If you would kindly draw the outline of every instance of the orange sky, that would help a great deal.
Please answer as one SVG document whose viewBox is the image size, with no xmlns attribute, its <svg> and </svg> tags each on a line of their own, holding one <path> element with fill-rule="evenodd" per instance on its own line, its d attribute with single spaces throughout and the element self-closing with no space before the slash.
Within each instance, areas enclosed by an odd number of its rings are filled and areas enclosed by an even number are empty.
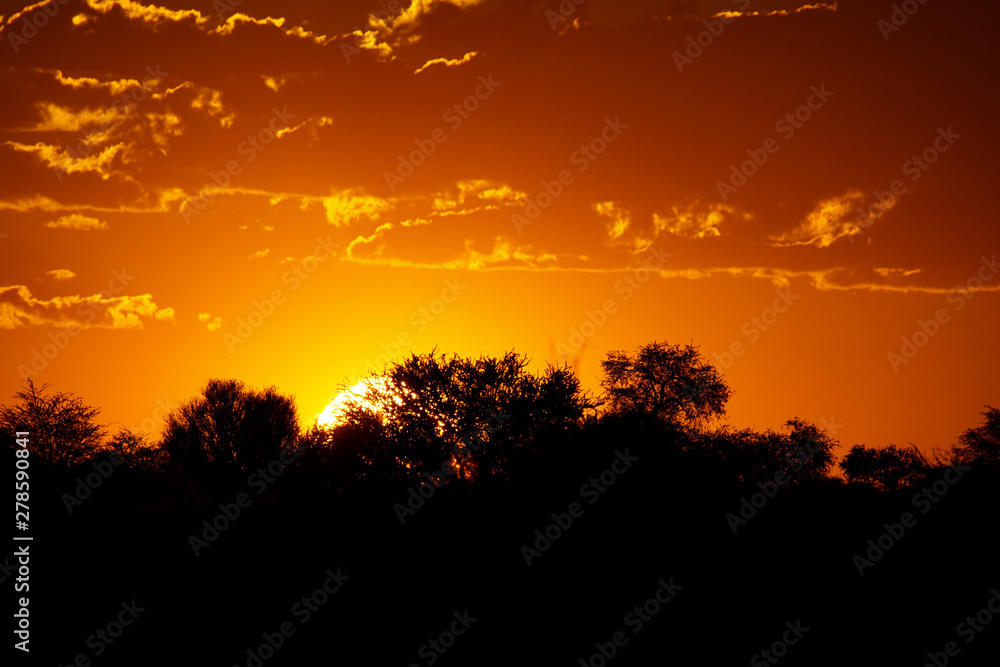
<svg viewBox="0 0 1000 667">
<path fill-rule="evenodd" d="M 371 363 L 433 348 L 470 356 L 516 348 L 538 367 L 565 358 L 577 367 L 585 386 L 596 390 L 604 352 L 658 340 L 695 344 L 721 367 L 735 392 L 728 413 L 733 425 L 777 428 L 790 417 L 835 424 L 842 444 L 949 446 L 987 404 L 1000 405 L 997 335 L 1000 233 L 991 197 L 998 179 L 996 3 L 911 2 L 894 15 L 893 2 L 804 3 L 758 0 L 690 2 L 419 0 L 405 9 L 397 2 L 170 1 L 153 6 L 127 0 L 48 1 L 23 10 L 6 3 L 0 23 L 0 323 L 3 401 L 9 401 L 24 376 L 83 397 L 114 424 L 155 430 L 165 407 L 192 397 L 210 377 L 233 377 L 294 393 L 303 417 L 314 417 L 345 382 L 352 385 Z"/>
</svg>

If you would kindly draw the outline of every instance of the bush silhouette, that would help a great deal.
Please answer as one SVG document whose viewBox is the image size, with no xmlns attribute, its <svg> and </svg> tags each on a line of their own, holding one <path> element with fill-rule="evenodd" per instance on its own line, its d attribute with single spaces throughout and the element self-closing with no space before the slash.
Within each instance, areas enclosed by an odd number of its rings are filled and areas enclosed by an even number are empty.
<svg viewBox="0 0 1000 667">
<path fill-rule="evenodd" d="M 200 490 L 206 493 L 228 495 L 243 485 L 249 474 L 277 460 L 283 446 L 295 440 L 298 435 L 297 413 L 292 398 L 281 394 L 272 386 L 256 392 L 238 381 L 212 379 L 206 384 L 201 396 L 183 404 L 168 415 L 162 443 L 171 460 Z"/>
<path fill-rule="evenodd" d="M 105 432 L 104 428 L 95 421 L 101 410 L 86 405 L 81 399 L 65 391 L 44 395 L 50 385 L 44 384 L 39 388 L 28 378 L 25 388 L 13 395 L 20 402 L 10 406 L 0 406 L 0 430 L 13 441 L 16 431 L 28 431 L 31 452 L 38 462 L 60 470 L 66 470 L 84 463 L 100 451 Z"/>
<path fill-rule="evenodd" d="M 980 426 L 966 430 L 958 438 L 958 443 L 953 450 L 954 455 L 964 463 L 979 469 L 987 469 L 1000 472 L 1000 409 L 987 406 L 982 414 L 983 422 Z"/>
<path fill-rule="evenodd" d="M 905 449 L 892 445 L 879 449 L 870 449 L 860 445 L 854 445 L 839 464 L 848 482 L 867 484 L 879 490 L 891 492 L 912 484 L 924 476 L 928 464 L 915 448 Z"/>
</svg>

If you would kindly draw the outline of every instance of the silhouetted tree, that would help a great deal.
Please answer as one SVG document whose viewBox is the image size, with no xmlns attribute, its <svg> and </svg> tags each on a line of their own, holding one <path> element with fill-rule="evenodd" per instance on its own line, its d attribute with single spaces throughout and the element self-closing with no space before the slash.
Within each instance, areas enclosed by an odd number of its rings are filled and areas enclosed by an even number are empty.
<svg viewBox="0 0 1000 667">
<path fill-rule="evenodd" d="M 17 431 L 29 431 L 30 452 L 38 461 L 60 469 L 67 469 L 85 462 L 99 452 L 105 433 L 104 427 L 95 422 L 101 410 L 85 405 L 82 399 L 65 392 L 56 392 L 49 395 L 43 394 L 51 385 L 45 384 L 39 388 L 28 378 L 25 388 L 13 395 L 20 402 L 11 406 L 0 406 L 0 430 L 13 439 Z"/>
<path fill-rule="evenodd" d="M 212 379 L 206 384 L 201 396 L 181 405 L 167 416 L 162 445 L 174 463 L 206 492 L 229 493 L 252 473 L 278 459 L 283 446 L 298 437 L 297 413 L 292 398 L 282 395 L 273 386 L 257 391 L 247 388 L 241 381 Z"/>
<path fill-rule="evenodd" d="M 790 433 L 781 433 L 769 429 L 763 432 L 757 432 L 750 429 L 734 430 L 726 428 L 692 438 L 691 448 L 708 452 L 730 475 L 743 482 L 776 481 L 775 476 L 780 473 L 780 485 L 798 485 L 817 482 L 827 479 L 834 460 L 832 451 L 839 443 L 815 425 L 797 419 L 790 419 L 786 423 Z"/>
<path fill-rule="evenodd" d="M 994 470 L 1000 470 L 1000 409 L 987 406 L 982 414 L 983 422 L 980 426 L 968 429 L 958 437 L 958 444 L 953 448 L 954 456 L 964 463 L 977 468 L 988 468 Z"/>
<path fill-rule="evenodd" d="M 671 426 L 686 430 L 696 429 L 723 415 L 731 391 L 718 370 L 704 359 L 693 345 L 671 345 L 654 341 L 640 347 L 634 355 L 623 351 L 611 351 L 601 363 L 604 374 L 601 384 L 606 394 L 609 413 L 650 415 Z"/>
<path fill-rule="evenodd" d="M 860 445 L 854 445 L 839 464 L 848 482 L 868 484 L 877 489 L 891 492 L 911 484 L 923 476 L 928 466 L 923 456 L 914 448 L 906 449 L 892 445 L 878 449 L 870 449 Z"/>
<path fill-rule="evenodd" d="M 531 455 L 531 443 L 542 434 L 556 434 L 576 427 L 594 402 L 580 390 L 579 381 L 568 366 L 550 366 L 539 376 L 525 370 L 529 359 L 510 351 L 500 358 L 481 356 L 475 359 L 432 353 L 412 356 L 369 380 L 370 388 L 363 400 L 348 404 L 344 418 L 356 429 L 363 429 L 369 441 L 363 456 L 377 468 L 389 467 L 406 476 L 440 469 L 447 460 L 457 469 L 456 477 L 471 479 L 506 478 Z"/>
<path fill-rule="evenodd" d="M 168 456 L 163 449 L 152 444 L 144 434 L 134 432 L 124 427 L 108 440 L 106 449 L 115 453 L 120 457 L 123 466 L 132 471 L 151 474 L 161 472 Z"/>
</svg>

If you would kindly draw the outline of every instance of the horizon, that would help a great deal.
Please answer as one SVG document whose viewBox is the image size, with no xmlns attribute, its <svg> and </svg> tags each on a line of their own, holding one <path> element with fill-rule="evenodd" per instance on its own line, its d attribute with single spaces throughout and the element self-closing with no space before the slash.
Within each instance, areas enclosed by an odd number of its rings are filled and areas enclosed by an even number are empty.
<svg viewBox="0 0 1000 667">
<path fill-rule="evenodd" d="M 26 376 L 102 409 L 102 420 L 156 434 L 166 407 L 193 399 L 209 378 L 233 378 L 293 394 L 305 425 L 372 367 L 436 349 L 465 356 L 524 353 L 537 373 L 548 363 L 570 363 L 586 389 L 598 393 L 601 358 L 655 340 L 696 345 L 735 390 L 725 416 L 734 427 L 779 430 L 788 419 L 836 423 L 841 447 L 915 444 L 925 454 L 951 445 L 1000 395 L 992 373 L 1000 359 L 995 333 L 1000 237 L 991 196 L 998 134 L 992 112 L 996 91 L 979 76 L 998 60 L 989 33 L 997 8 L 923 3 L 910 13 L 890 3 L 721 0 L 703 3 L 701 15 L 670 14 L 673 2 L 522 3 L 475 0 L 404 3 L 172 2 L 166 5 L 68 0 L 0 17 L 6 103 L 0 113 L 0 248 L 6 268 L 0 298 L 6 372 L 0 380 L 0 403 L 8 404 Z"/>
</svg>

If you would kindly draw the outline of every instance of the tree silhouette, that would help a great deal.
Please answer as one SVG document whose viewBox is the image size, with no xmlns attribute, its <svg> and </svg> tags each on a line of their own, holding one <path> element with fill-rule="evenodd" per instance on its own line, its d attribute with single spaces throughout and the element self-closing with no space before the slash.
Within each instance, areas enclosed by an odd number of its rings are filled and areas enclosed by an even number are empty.
<svg viewBox="0 0 1000 667">
<path fill-rule="evenodd" d="M 878 449 L 870 449 L 860 445 L 854 445 L 839 464 L 848 482 L 868 484 L 877 489 L 891 492 L 911 484 L 922 477 L 928 464 L 915 448 L 905 449 L 892 445 Z"/>
<path fill-rule="evenodd" d="M 776 481 L 776 474 L 781 479 L 780 484 L 794 486 L 818 482 L 827 479 L 834 460 L 832 450 L 839 444 L 834 439 L 814 425 L 796 418 L 786 421 L 790 433 L 781 433 L 769 429 L 763 432 L 757 432 L 750 429 L 733 430 L 727 428 L 695 436 L 690 448 L 706 452 L 733 477 L 743 482 Z"/>
<path fill-rule="evenodd" d="M 67 469 L 85 462 L 94 456 L 100 449 L 105 433 L 104 427 L 95 422 L 101 410 L 85 405 L 82 399 L 65 392 L 56 392 L 49 395 L 43 394 L 51 385 L 45 384 L 39 388 L 28 378 L 26 387 L 13 395 L 20 402 L 11 406 L 0 406 L 0 430 L 13 439 L 17 431 L 29 431 L 30 450 L 33 456 L 39 461 L 59 469 Z"/>
<path fill-rule="evenodd" d="M 248 475 L 278 459 L 283 446 L 298 436 L 297 414 L 292 398 L 280 394 L 273 386 L 257 391 L 247 388 L 241 381 L 210 379 L 204 388 L 201 396 L 181 405 L 167 416 L 162 445 L 172 461 L 200 487 L 210 493 L 228 494 L 241 485 Z"/>
<path fill-rule="evenodd" d="M 732 392 L 717 369 L 705 360 L 694 345 L 671 345 L 654 341 L 640 347 L 634 355 L 623 351 L 611 351 L 601 363 L 604 375 L 601 383 L 607 397 L 609 413 L 624 415 L 634 414 L 651 416 L 671 426 L 685 430 L 697 429 L 724 414 L 725 405 Z"/>
<path fill-rule="evenodd" d="M 980 426 L 968 429 L 959 436 L 958 442 L 953 451 L 955 456 L 964 463 L 979 468 L 987 468 L 1000 471 L 1000 409 L 986 405 L 986 409 L 982 412 L 983 422 Z"/>
<path fill-rule="evenodd" d="M 165 451 L 161 448 L 153 445 L 144 434 L 134 432 L 124 427 L 108 440 L 106 448 L 119 456 L 123 466 L 132 471 L 150 474 L 160 472 L 165 464 L 167 456 Z"/>
<path fill-rule="evenodd" d="M 542 434 L 560 433 L 576 427 L 587 410 L 594 408 L 594 402 L 581 392 L 579 382 L 569 367 L 548 366 L 540 376 L 526 370 L 528 359 L 511 351 L 498 358 L 481 356 L 477 359 L 441 355 L 433 351 L 423 355 L 415 354 L 371 379 L 364 399 L 347 403 L 345 418 L 355 431 L 363 431 L 369 440 L 364 456 L 371 464 L 408 476 L 439 469 L 450 460 L 455 477 L 471 479 L 507 478 L 515 468 L 523 465 L 531 453 L 531 443 Z"/>
</svg>

